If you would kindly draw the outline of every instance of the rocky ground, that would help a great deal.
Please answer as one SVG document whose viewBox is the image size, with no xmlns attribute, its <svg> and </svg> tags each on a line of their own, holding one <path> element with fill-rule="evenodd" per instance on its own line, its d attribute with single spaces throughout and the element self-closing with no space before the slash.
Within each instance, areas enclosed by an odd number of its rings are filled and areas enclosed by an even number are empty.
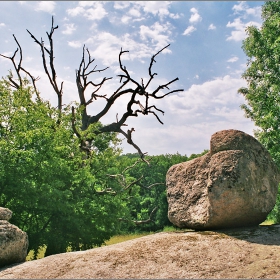
<svg viewBox="0 0 280 280">
<path fill-rule="evenodd" d="M 89 250 L 80 252 L 76 252 L 54 255 L 38 260 L 23 263 L 0 269 L 0 279 L 35 278 L 39 279 L 60 278 L 68 279 L 73 278 L 131 278 L 137 279 L 144 278 L 149 279 L 177 278 L 248 278 L 269 278 L 280 279 L 280 225 L 275 225 L 214 231 L 193 231 L 162 233 L 157 233 L 121 243 Z"/>
</svg>

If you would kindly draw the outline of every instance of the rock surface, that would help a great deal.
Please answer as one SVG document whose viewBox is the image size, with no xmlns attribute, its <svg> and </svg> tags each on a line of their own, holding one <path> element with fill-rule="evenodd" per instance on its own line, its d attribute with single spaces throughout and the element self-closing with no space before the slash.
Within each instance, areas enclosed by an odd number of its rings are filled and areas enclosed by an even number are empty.
<svg viewBox="0 0 280 280">
<path fill-rule="evenodd" d="M 0 208 L 0 220 L 4 220 L 9 221 L 11 219 L 13 212 L 7 208 L 1 207 Z"/>
<path fill-rule="evenodd" d="M 210 143 L 210 151 L 203 156 L 189 161 L 174 165 L 168 170 L 166 178 L 167 187 L 168 211 L 169 220 L 175 225 L 181 228 L 204 229 L 211 229 L 248 226 L 257 225 L 264 221 L 269 213 L 275 205 L 278 188 L 278 184 L 280 181 L 280 173 L 267 150 L 253 137 L 243 132 L 236 130 L 223 130 L 212 135 Z"/>
<path fill-rule="evenodd" d="M 10 264 L 17 263 L 25 261 L 27 255 L 28 245 L 28 237 L 26 233 L 21 230 L 16 226 L 9 223 L 8 221 L 12 215 L 12 211 L 6 208 L 1 207 L 0 212 L 0 267 Z"/>
<path fill-rule="evenodd" d="M 112 245 L 79 252 L 73 252 L 48 256 L 42 259 L 27 262 L 0 269 L 0 279 L 211 279 L 265 279 L 280 279 L 280 238 L 280 226 L 263 226 L 213 231 L 204 231 L 198 232 L 183 230 L 176 232 L 164 232 L 154 234 Z"/>
</svg>

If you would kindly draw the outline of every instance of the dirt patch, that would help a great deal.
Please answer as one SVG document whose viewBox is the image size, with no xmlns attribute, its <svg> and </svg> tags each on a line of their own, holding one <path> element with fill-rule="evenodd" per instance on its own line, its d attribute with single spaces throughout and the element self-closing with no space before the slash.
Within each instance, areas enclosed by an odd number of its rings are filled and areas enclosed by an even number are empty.
<svg viewBox="0 0 280 280">
<path fill-rule="evenodd" d="M 77 278 L 82 279 L 91 278 L 131 278 L 137 279 L 142 278 L 150 279 L 177 278 L 225 278 L 280 278 L 280 225 L 275 225 L 215 231 L 208 231 L 159 233 L 112 245 L 80 252 L 76 252 L 54 255 L 38 260 L 31 261 L 0 269 L 0 279 L 35 278 L 39 279 L 62 278 L 66 279 Z"/>
</svg>

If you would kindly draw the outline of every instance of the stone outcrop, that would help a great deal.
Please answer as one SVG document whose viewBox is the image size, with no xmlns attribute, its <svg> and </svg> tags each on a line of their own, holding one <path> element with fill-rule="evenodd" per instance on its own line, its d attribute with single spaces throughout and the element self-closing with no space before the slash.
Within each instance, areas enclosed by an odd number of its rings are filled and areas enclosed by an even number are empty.
<svg viewBox="0 0 280 280">
<path fill-rule="evenodd" d="M 24 262 L 26 258 L 27 254 L 28 246 L 28 238 L 27 234 L 14 225 L 9 223 L 8 221 L 12 216 L 12 211 L 6 208 L 0 207 L 0 267 L 11 264 L 16 263 Z"/>
<path fill-rule="evenodd" d="M 223 130 L 212 135 L 210 143 L 210 151 L 203 156 L 189 161 L 174 165 L 168 170 L 166 178 L 167 188 L 168 210 L 168 218 L 175 225 L 181 228 L 204 229 L 211 229 L 235 227 L 250 226 L 257 225 L 264 221 L 269 213 L 275 205 L 278 187 L 280 180 L 280 173 L 267 150 L 253 137 L 241 131 L 235 130 Z"/>
<path fill-rule="evenodd" d="M 7 208 L 0 207 L 0 220 L 4 220 L 9 221 L 11 218 L 13 213 L 12 212 L 12 211 Z"/>
</svg>

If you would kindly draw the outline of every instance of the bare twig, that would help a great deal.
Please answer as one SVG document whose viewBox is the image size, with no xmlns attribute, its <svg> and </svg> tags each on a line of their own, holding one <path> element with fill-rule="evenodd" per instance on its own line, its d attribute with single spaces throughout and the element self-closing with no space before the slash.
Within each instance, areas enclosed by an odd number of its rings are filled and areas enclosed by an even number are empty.
<svg viewBox="0 0 280 280">
<path fill-rule="evenodd" d="M 54 26 L 54 19 L 52 15 L 52 24 L 50 33 L 46 32 L 47 34 L 50 45 L 50 49 L 47 49 L 44 44 L 44 40 L 43 42 L 42 38 L 40 42 L 28 29 L 27 31 L 30 35 L 33 40 L 40 46 L 42 55 L 43 66 L 49 80 L 54 90 L 57 95 L 58 101 L 58 109 L 60 113 L 62 109 L 63 82 L 62 81 L 59 87 L 58 85 L 56 72 L 54 64 L 54 54 L 53 41 L 53 37 L 52 39 L 55 30 L 58 29 L 58 26 Z M 49 63 L 50 71 L 49 71 L 46 60 L 46 52 L 49 57 Z"/>
<path fill-rule="evenodd" d="M 165 185 L 165 183 L 155 183 L 148 186 L 149 187 L 142 185 L 144 184 L 139 183 L 140 187 L 147 189 L 150 189 L 155 186 L 160 185 Z"/>
<path fill-rule="evenodd" d="M 23 86 L 23 79 L 20 72 L 22 71 L 26 74 L 27 74 L 30 79 L 31 79 L 34 90 L 38 100 L 41 101 L 40 94 L 39 96 L 39 91 L 37 90 L 36 83 L 39 79 L 39 77 L 36 78 L 31 75 L 27 70 L 22 67 L 23 54 L 21 46 L 18 41 L 15 35 L 13 33 L 13 37 L 18 47 L 14 53 L 13 56 L 10 57 L 0 54 L 0 56 L 11 60 L 15 70 L 18 78 L 19 84 L 13 79 L 13 76 L 11 72 L 9 76 L 8 75 L 9 82 L 10 80 L 10 85 L 15 88 L 18 89 Z M 17 65 L 16 66 L 15 58 L 18 52 L 19 50 L 19 61 Z"/>
<path fill-rule="evenodd" d="M 152 222 L 155 223 L 155 220 L 154 222 L 153 217 L 155 213 L 158 209 L 158 207 L 155 207 L 151 212 L 148 219 L 144 220 L 130 220 L 123 218 L 119 218 L 119 221 L 132 222 L 136 225 L 138 225 L 147 224 Z"/>
</svg>

